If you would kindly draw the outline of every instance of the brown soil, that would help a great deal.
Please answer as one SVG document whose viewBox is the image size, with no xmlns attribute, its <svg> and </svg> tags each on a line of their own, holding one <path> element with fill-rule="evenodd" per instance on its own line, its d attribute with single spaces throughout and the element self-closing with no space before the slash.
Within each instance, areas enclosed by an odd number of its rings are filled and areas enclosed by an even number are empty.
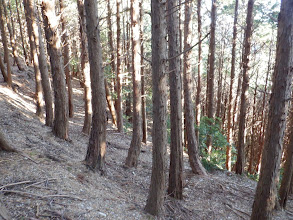
<svg viewBox="0 0 293 220">
<path fill-rule="evenodd" d="M 151 171 L 151 142 L 143 146 L 139 164 L 136 169 L 127 169 L 123 167 L 132 136 L 118 133 L 109 123 L 107 137 L 106 175 L 102 176 L 98 173 L 91 172 L 83 164 L 89 137 L 81 132 L 83 123 L 83 98 L 82 91 L 77 80 L 74 80 L 74 93 L 75 113 L 74 118 L 70 119 L 70 141 L 65 141 L 54 137 L 50 128 L 44 125 L 44 120 L 38 119 L 35 115 L 33 72 L 31 68 L 21 72 L 14 67 L 13 79 L 15 91 L 7 88 L 5 83 L 0 83 L 0 126 L 12 146 L 21 153 L 14 153 L 0 152 L 0 220 L 5 211 L 14 219 L 137 219 L 156 219 L 143 211 L 148 193 Z M 165 202 L 165 213 L 160 219 L 249 219 L 251 210 L 256 182 L 245 177 L 222 171 L 215 171 L 205 177 L 192 175 L 186 155 L 185 156 L 185 168 L 186 178 L 183 201 L 176 201 L 167 196 Z M 275 214 L 274 219 L 293 219 L 293 205 L 290 199 L 287 211 L 280 211 Z"/>
</svg>

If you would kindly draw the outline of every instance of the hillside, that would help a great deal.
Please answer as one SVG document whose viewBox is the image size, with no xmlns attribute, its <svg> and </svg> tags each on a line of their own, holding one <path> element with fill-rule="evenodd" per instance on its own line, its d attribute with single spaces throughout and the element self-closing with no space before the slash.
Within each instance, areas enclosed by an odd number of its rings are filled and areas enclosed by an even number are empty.
<svg viewBox="0 0 293 220">
<path fill-rule="evenodd" d="M 138 169 L 127 169 L 123 166 L 131 139 L 131 134 L 118 134 L 109 122 L 108 126 L 107 137 L 106 175 L 102 176 L 87 169 L 82 162 L 85 156 L 89 137 L 81 132 L 83 123 L 83 93 L 78 81 L 74 79 L 74 91 L 75 115 L 70 121 L 70 141 L 65 141 L 54 137 L 50 128 L 45 126 L 43 120 L 39 120 L 35 115 L 34 94 L 34 75 L 31 67 L 22 72 L 13 67 L 13 79 L 15 91 L 7 88 L 0 76 L 0 126 L 14 148 L 22 153 L 10 153 L 0 152 L 0 214 L 7 210 L 12 219 L 155 219 L 143 211 L 148 193 L 151 171 L 151 142 L 143 146 Z M 192 175 L 189 165 L 187 155 L 184 156 L 186 178 L 183 201 L 176 201 L 166 196 L 165 205 L 165 213 L 162 219 L 249 219 L 256 183 L 246 177 L 223 171 L 215 171 L 205 177 Z M 293 204 L 291 199 L 288 205 L 288 211 L 278 212 L 273 219 L 293 219 Z M 7 208 L 1 208 L 1 204 Z"/>
</svg>

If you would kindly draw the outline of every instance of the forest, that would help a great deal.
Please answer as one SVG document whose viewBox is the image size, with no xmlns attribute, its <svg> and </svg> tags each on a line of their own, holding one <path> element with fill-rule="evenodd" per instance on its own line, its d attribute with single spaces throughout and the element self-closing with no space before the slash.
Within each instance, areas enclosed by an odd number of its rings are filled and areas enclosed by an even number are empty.
<svg viewBox="0 0 293 220">
<path fill-rule="evenodd" d="M 253 220 L 282 219 L 293 219 L 293 106 L 292 101 L 293 51 L 293 0 L 62 0 L 0 0 L 0 126 L 0 219 L 124 219 L 249 219 Z"/>
</svg>

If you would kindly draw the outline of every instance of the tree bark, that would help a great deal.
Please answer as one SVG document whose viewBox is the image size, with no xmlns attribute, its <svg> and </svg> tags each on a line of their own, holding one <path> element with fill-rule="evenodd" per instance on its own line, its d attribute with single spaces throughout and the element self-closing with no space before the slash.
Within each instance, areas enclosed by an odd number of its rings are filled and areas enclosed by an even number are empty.
<svg viewBox="0 0 293 220">
<path fill-rule="evenodd" d="M 7 74 L 5 69 L 4 62 L 3 64 L 1 53 L 0 55 L 0 67 L 2 75 L 4 79 L 4 82 L 7 82 L 8 80 Z"/>
<path fill-rule="evenodd" d="M 112 102 L 110 91 L 107 80 L 106 81 L 106 77 L 104 81 L 105 86 L 106 98 L 109 110 L 110 110 L 111 115 L 113 124 L 117 125 L 117 120 L 115 107 L 113 101 Z"/>
<path fill-rule="evenodd" d="M 92 92 L 92 106 L 93 110 L 92 125 L 88 147 L 86 156 L 85 161 L 87 166 L 94 170 L 104 172 L 106 148 L 106 120 L 105 116 L 106 108 L 104 77 L 102 66 L 102 51 L 100 41 L 100 34 L 97 10 L 97 2 L 94 0 L 87 0 L 84 5 L 86 14 L 87 34 L 88 44 L 88 48 L 90 67 L 91 86 Z"/>
<path fill-rule="evenodd" d="M 151 0 L 152 38 L 152 62 L 153 96 L 153 129 L 152 133 L 153 141 L 153 152 L 152 169 L 151 182 L 147 201 L 145 209 L 147 212 L 153 215 L 160 215 L 163 210 L 163 205 L 165 193 L 166 169 L 167 137 L 167 73 L 166 69 L 167 65 L 167 51 L 166 28 L 166 1 L 156 0 Z"/>
<path fill-rule="evenodd" d="M 140 35 L 140 21 L 139 17 L 140 11 L 140 0 L 131 0 L 131 15 L 132 37 L 132 49 L 133 53 L 132 58 L 132 67 L 133 71 L 132 75 L 133 85 L 133 131 L 132 138 L 125 164 L 129 167 L 136 167 L 138 163 L 138 159 L 140 154 L 141 149 L 142 131 L 142 119 L 141 96 L 141 70 L 140 66 L 141 62 L 141 58 Z"/>
<path fill-rule="evenodd" d="M 179 199 L 183 199 L 183 167 L 182 124 L 182 99 L 181 95 L 182 91 L 182 86 L 180 68 L 180 57 L 176 55 L 180 54 L 179 21 L 178 5 L 180 1 L 176 0 L 167 0 L 167 9 L 168 13 L 167 20 L 168 40 L 169 72 L 170 98 L 170 115 L 171 131 L 170 154 L 169 183 L 168 188 L 168 194 L 172 197 Z"/>
<path fill-rule="evenodd" d="M 6 24 L 9 32 L 11 48 L 12 48 L 12 53 L 15 61 L 17 65 L 19 70 L 23 71 L 24 69 L 24 68 L 21 63 L 19 59 L 17 50 L 15 44 L 15 37 L 13 27 L 15 26 L 10 24 L 11 21 L 8 16 L 9 16 L 6 8 L 6 4 L 5 0 L 1 0 L 3 6 L 4 12 L 6 19 Z M 10 4 L 9 7 L 10 9 Z M 10 16 L 11 18 L 11 15 Z"/>
<path fill-rule="evenodd" d="M 47 60 L 45 52 L 44 46 L 41 29 L 40 26 L 37 21 L 38 15 L 34 5 L 34 1 L 32 0 L 26 0 L 25 5 L 26 3 L 26 10 L 29 21 L 31 25 L 31 33 L 33 36 L 34 41 L 35 45 L 39 50 L 38 57 L 38 61 L 39 65 L 38 68 L 40 72 L 41 76 L 41 83 L 43 90 L 45 103 L 46 115 L 46 125 L 52 127 L 54 119 L 53 102 L 51 83 L 49 77 L 49 75 L 47 65 Z"/>
<path fill-rule="evenodd" d="M 290 194 L 290 187 L 293 171 L 293 105 L 291 104 L 290 114 L 289 119 L 288 128 L 290 128 L 288 138 L 289 136 L 289 142 L 287 146 L 287 150 L 286 159 L 284 166 L 284 170 L 283 177 L 281 183 L 281 185 L 279 191 L 279 199 L 280 205 L 282 208 L 286 208 L 288 197 Z"/>
<path fill-rule="evenodd" d="M 226 169 L 230 171 L 231 171 L 231 158 L 232 154 L 231 149 L 231 145 L 233 141 L 232 136 L 232 129 L 233 125 L 232 120 L 232 107 L 233 91 L 233 87 L 235 75 L 235 71 L 236 53 L 236 48 L 237 32 L 238 12 L 238 0 L 235 1 L 234 18 L 233 30 L 232 47 L 231 67 L 231 72 L 230 85 L 228 102 L 227 119 L 227 141 L 229 144 L 227 145 L 226 156 Z"/>
<path fill-rule="evenodd" d="M 18 4 L 18 0 L 15 0 L 17 13 L 17 18 L 19 25 L 19 30 L 21 38 L 22 46 L 23 53 L 25 60 L 26 63 L 28 64 L 29 61 L 28 60 L 27 52 L 26 52 L 24 39 L 23 34 L 23 30 L 22 23 L 20 17 L 19 7 Z"/>
<path fill-rule="evenodd" d="M 61 42 L 59 33 L 58 28 L 58 20 L 55 13 L 55 6 L 54 1 L 46 0 L 42 0 L 42 10 L 45 32 L 46 37 L 48 46 L 48 53 L 50 56 L 51 71 L 53 78 L 53 82 L 55 101 L 55 113 L 53 129 L 53 132 L 57 137 L 68 140 L 68 100 L 66 96 L 66 89 L 65 76 L 61 58 Z"/>
<path fill-rule="evenodd" d="M 243 78 L 242 83 L 241 102 L 240 107 L 239 124 L 239 128 L 237 146 L 238 151 L 237 153 L 236 170 L 236 174 L 243 174 L 244 170 L 245 162 L 245 151 L 244 153 L 245 145 L 245 126 L 247 106 L 247 93 L 249 86 L 249 73 L 248 75 L 249 67 L 249 59 L 251 47 L 251 41 L 253 21 L 253 13 L 254 1 L 256 0 L 249 0 L 248 2 L 246 22 L 246 26 L 244 42 L 244 51 L 242 61 L 242 66 L 243 64 L 242 70 Z"/>
<path fill-rule="evenodd" d="M 25 11 L 25 15 L 27 24 L 27 28 L 29 39 L 31 53 L 33 61 L 34 70 L 35 74 L 35 89 L 36 109 L 36 115 L 41 118 L 42 118 L 43 106 L 43 98 L 41 80 L 41 75 L 39 65 L 38 56 L 37 51 L 36 44 L 33 33 L 34 33 L 33 20 L 31 20 L 31 14 L 34 13 L 33 8 L 31 12 L 30 4 L 32 4 L 33 3 L 28 1 L 30 0 L 23 0 L 23 3 Z"/>
<path fill-rule="evenodd" d="M 215 62 L 215 37 L 216 21 L 217 11 L 216 13 L 217 6 L 217 2 L 216 0 L 212 0 L 211 19 L 210 33 L 209 54 L 209 66 L 207 78 L 207 117 L 211 119 L 213 118 L 214 112 L 214 82 Z M 207 135 L 207 146 L 209 156 L 211 154 L 212 146 L 212 139 L 211 135 Z"/>
<path fill-rule="evenodd" d="M 72 118 L 74 114 L 73 94 L 72 86 L 72 82 L 71 78 L 72 78 L 70 63 L 70 49 L 69 38 L 67 28 L 67 23 L 65 15 L 65 8 L 63 0 L 59 0 L 60 6 L 61 16 L 60 23 L 61 21 L 62 31 L 62 36 L 61 36 L 63 48 L 63 60 L 64 68 L 66 79 L 67 88 L 68 96 L 68 105 L 69 117 Z"/>
<path fill-rule="evenodd" d="M 111 20 L 112 14 L 111 9 L 110 0 L 107 0 L 107 16 L 108 34 L 108 39 L 110 56 L 110 63 L 112 74 L 115 74 L 116 68 L 115 63 L 114 46 L 113 42 L 112 23 L 112 18 Z M 109 87 L 107 81 L 105 80 L 106 95 L 107 97 L 108 106 L 112 116 L 112 121 L 117 127 L 117 116 L 115 106 L 114 107 L 112 100 L 111 102 L 111 97 Z"/>
<path fill-rule="evenodd" d="M 147 123 L 146 106 L 146 102 L 145 83 L 145 75 L 146 73 L 144 69 L 144 58 L 143 60 L 144 52 L 144 30 L 144 24 L 143 15 L 144 15 L 142 6 L 143 2 L 143 0 L 141 0 L 140 5 L 140 32 L 141 50 L 141 73 L 141 89 L 142 115 L 142 142 L 146 144 L 147 142 Z"/>
<path fill-rule="evenodd" d="M 123 132 L 123 120 L 122 101 L 122 78 L 121 59 L 121 37 L 120 18 L 120 8 L 121 0 L 116 0 L 117 5 L 117 63 L 116 80 L 116 84 L 117 100 L 116 104 L 117 120 L 117 127 L 119 132 Z"/>
<path fill-rule="evenodd" d="M 189 158 L 189 163 L 192 169 L 193 173 L 201 175 L 206 175 L 206 172 L 200 161 L 198 149 L 198 143 L 194 125 L 194 112 L 192 104 L 191 94 L 192 88 L 192 76 L 191 63 L 192 55 L 190 50 L 184 53 L 184 57 L 183 75 L 184 97 L 184 116 L 185 120 L 184 120 L 186 132 L 187 142 L 187 146 Z M 192 4 L 190 1 L 185 3 L 185 10 L 184 33 L 184 51 L 191 47 L 192 37 L 192 21 L 191 17 L 192 13 Z"/>
<path fill-rule="evenodd" d="M 88 45 L 86 33 L 86 21 L 84 8 L 84 4 L 83 0 L 77 0 L 77 3 L 79 15 L 80 35 L 81 60 L 81 71 L 83 79 L 81 79 L 81 80 L 83 84 L 84 91 L 85 113 L 84 122 L 82 131 L 86 134 L 89 134 L 90 132 L 92 117 L 91 90 L 90 73 L 90 71 L 88 53 L 87 49 Z"/>
<path fill-rule="evenodd" d="M 277 46 L 275 68 L 273 78 L 272 92 L 269 109 L 268 125 L 266 133 L 264 149 L 263 148 L 261 171 L 259 181 L 257 185 L 255 197 L 253 205 L 251 218 L 252 220 L 263 219 L 271 219 L 273 210 L 275 208 L 277 196 L 277 187 L 279 175 L 280 162 L 282 151 L 282 146 L 285 128 L 288 105 L 290 98 L 292 77 L 293 73 L 292 69 L 293 61 L 292 53 L 293 47 L 292 36 L 293 38 L 293 2 L 288 0 L 283 0 L 281 3 L 281 9 L 278 22 L 278 29 Z"/>
<path fill-rule="evenodd" d="M 0 23 L 1 35 L 4 51 L 4 63 L 8 64 L 7 65 L 7 81 L 6 81 L 8 86 L 11 87 L 12 87 L 12 75 L 11 68 L 9 60 L 9 56 L 8 45 L 7 38 L 5 30 L 4 20 L 3 11 L 3 6 L 4 5 L 0 4 Z"/>
<path fill-rule="evenodd" d="M 196 99 L 195 118 L 196 125 L 198 126 L 200 125 L 201 109 L 201 102 L 200 98 L 201 90 L 201 66 L 202 56 L 201 58 L 202 50 L 202 41 L 201 43 L 202 34 L 201 25 L 202 27 L 201 10 L 201 0 L 197 0 L 197 21 L 198 27 L 197 25 L 198 31 L 198 52 L 197 77 L 197 86 Z M 198 138 L 198 129 L 196 129 L 196 135 Z M 190 18 L 189 19 L 190 21 Z M 186 20 L 185 21 L 186 23 Z"/>
</svg>

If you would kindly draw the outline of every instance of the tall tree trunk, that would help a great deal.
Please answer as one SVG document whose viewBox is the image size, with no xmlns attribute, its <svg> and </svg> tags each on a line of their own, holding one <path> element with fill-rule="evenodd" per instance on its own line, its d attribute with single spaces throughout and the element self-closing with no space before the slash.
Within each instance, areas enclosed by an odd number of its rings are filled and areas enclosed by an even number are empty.
<svg viewBox="0 0 293 220">
<path fill-rule="evenodd" d="M 110 54 L 111 54 L 110 59 L 110 63 L 112 74 L 115 74 L 116 68 L 115 63 L 114 46 L 113 41 L 112 24 L 111 15 L 112 17 L 111 9 L 110 0 L 107 0 L 107 16 L 108 34 L 108 38 Z M 117 116 L 115 106 L 113 109 L 113 104 L 112 104 L 110 92 L 108 84 L 106 80 L 105 81 L 106 95 L 108 98 L 107 97 L 108 106 L 112 116 L 112 121 L 117 127 Z"/>
<path fill-rule="evenodd" d="M 23 0 L 24 7 L 25 11 L 25 15 L 27 24 L 27 30 L 29 38 L 30 47 L 31 53 L 33 59 L 33 63 L 35 75 L 35 89 L 36 109 L 36 114 L 38 117 L 42 117 L 43 105 L 43 98 L 41 80 L 41 75 L 39 65 L 38 56 L 37 51 L 36 44 L 33 33 L 33 24 L 31 19 L 30 16 L 31 13 L 34 13 L 34 11 L 30 11 L 30 4 L 29 0 Z"/>
<path fill-rule="evenodd" d="M 125 164 L 129 167 L 136 167 L 138 163 L 138 159 L 140 154 L 142 135 L 142 126 L 141 92 L 141 70 L 140 66 L 141 62 L 141 57 L 140 34 L 140 21 L 139 17 L 140 11 L 140 0 L 131 0 L 131 15 L 132 37 L 132 49 L 133 53 L 132 58 L 132 65 L 133 71 L 132 75 L 133 83 L 133 131 L 132 138 Z"/>
<path fill-rule="evenodd" d="M 287 150 L 286 159 L 284 167 L 284 171 L 279 192 L 280 196 L 279 197 L 279 201 L 282 208 L 286 208 L 288 197 L 290 194 L 290 187 L 293 171 L 293 105 L 291 104 L 288 127 L 289 129 L 289 133 L 288 138 L 289 136 L 289 142 L 287 146 Z"/>
<path fill-rule="evenodd" d="M 214 81 L 215 61 L 215 39 L 216 19 L 217 0 L 212 0 L 211 19 L 210 33 L 209 54 L 209 62 L 208 64 L 209 66 L 207 78 L 207 117 L 211 119 L 213 118 L 214 112 Z M 207 135 L 207 146 L 209 156 L 211 154 L 212 146 L 212 139 L 211 135 Z"/>
<path fill-rule="evenodd" d="M 240 107 L 239 124 L 239 128 L 237 145 L 238 149 L 236 165 L 236 174 L 240 174 L 240 175 L 244 172 L 245 160 L 245 151 L 244 153 L 245 145 L 245 126 L 247 106 L 247 93 L 249 85 L 249 73 L 248 75 L 249 67 L 249 59 L 251 47 L 251 41 L 253 21 L 253 13 L 254 1 L 256 0 L 249 0 L 248 2 L 246 22 L 246 26 L 244 42 L 244 51 L 242 61 L 242 66 L 243 64 L 242 70 L 243 78 L 242 83 L 241 102 Z"/>
<path fill-rule="evenodd" d="M 123 121 L 122 102 L 122 78 L 121 59 L 121 37 L 120 18 L 120 8 L 121 0 L 116 0 L 117 5 L 117 64 L 116 79 L 116 83 L 117 101 L 116 105 L 117 115 L 117 127 L 119 132 L 123 132 Z"/>
<path fill-rule="evenodd" d="M 0 67 L 2 75 L 4 79 L 4 82 L 7 82 L 8 80 L 7 74 L 5 69 L 4 62 L 3 64 L 1 53 L 0 55 Z"/>
<path fill-rule="evenodd" d="M 151 182 L 147 201 L 145 209 L 147 212 L 153 215 L 160 215 L 163 210 L 163 205 L 165 193 L 166 170 L 167 140 L 167 72 L 166 68 L 167 56 L 166 23 L 165 16 L 166 18 L 166 4 L 162 4 L 161 0 L 151 0 L 152 38 L 152 60 L 153 106 L 153 132 L 152 136 L 153 138 L 153 152 L 152 169 Z"/>
<path fill-rule="evenodd" d="M 21 63 L 18 56 L 17 50 L 15 44 L 15 38 L 14 31 L 13 29 L 14 25 L 11 26 L 11 21 L 13 21 L 8 18 L 12 16 L 11 15 L 9 16 L 8 14 L 5 0 L 1 0 L 2 6 L 3 4 L 4 13 L 6 18 L 6 22 L 9 33 L 11 46 L 12 50 L 12 53 L 14 57 L 14 61 L 15 61 L 20 71 L 24 70 L 24 68 Z M 10 6 L 9 7 L 10 9 Z"/>
<path fill-rule="evenodd" d="M 182 124 L 182 99 L 181 95 L 182 91 L 182 87 L 180 67 L 180 57 L 177 55 L 181 53 L 180 52 L 179 15 L 177 6 L 180 2 L 177 0 L 167 0 L 167 8 L 168 14 L 167 19 L 168 35 L 169 69 L 170 100 L 170 114 L 171 132 L 170 155 L 169 182 L 168 189 L 168 194 L 173 197 L 177 199 L 183 199 L 183 167 Z"/>
<path fill-rule="evenodd" d="M 282 146 L 285 128 L 286 119 L 291 90 L 292 72 L 293 59 L 292 55 L 293 45 L 292 40 L 293 34 L 293 2 L 288 0 L 283 0 L 281 3 L 281 9 L 279 17 L 278 26 L 277 49 L 275 66 L 272 89 L 272 93 L 270 101 L 268 123 L 265 140 L 265 143 L 262 156 L 262 162 L 259 182 L 258 182 L 254 201 L 253 205 L 251 218 L 252 220 L 263 219 L 271 219 L 273 210 L 275 207 L 277 196 L 277 187 L 279 176 L 280 161 L 282 152 Z"/>
<path fill-rule="evenodd" d="M 257 74 L 255 84 L 253 102 L 252 118 L 251 129 L 251 135 L 250 140 L 251 138 L 250 145 L 250 150 L 249 161 L 248 172 L 251 174 L 253 174 L 253 167 L 255 155 L 256 152 L 255 149 L 257 145 L 255 140 L 254 140 L 256 136 L 256 124 L 257 116 L 256 107 L 256 103 L 258 84 L 258 80 L 259 72 L 257 72 Z"/>
<path fill-rule="evenodd" d="M 200 98 L 201 92 L 201 65 L 202 57 L 201 59 L 202 48 L 202 44 L 201 40 L 202 36 L 202 32 L 201 28 L 202 24 L 201 13 L 201 0 L 197 0 L 197 21 L 198 27 L 197 25 L 198 31 L 198 55 L 197 74 L 197 88 L 195 104 L 196 104 L 195 113 L 195 122 L 198 127 L 200 125 L 201 109 L 201 102 Z M 196 135 L 198 138 L 198 129 L 196 129 Z"/>
<path fill-rule="evenodd" d="M 57 18 L 55 12 L 55 6 L 54 1 L 48 0 L 42 0 L 42 10 L 45 32 L 46 37 L 48 46 L 48 53 L 50 56 L 51 71 L 53 78 L 53 82 L 55 101 L 55 113 L 53 129 L 53 133 L 58 137 L 64 139 L 68 139 L 68 100 L 66 96 L 66 89 L 65 76 L 61 58 L 61 44 L 60 35 L 59 35 Z"/>
<path fill-rule="evenodd" d="M 144 70 L 144 58 L 143 60 L 144 52 L 144 30 L 144 24 L 143 15 L 144 15 L 142 6 L 143 4 L 143 0 L 141 0 L 140 5 L 140 32 L 141 50 L 141 54 L 142 58 L 141 59 L 141 89 L 142 95 L 141 93 L 142 111 L 142 142 L 147 143 L 147 127 L 146 102 L 145 83 L 145 74 L 146 74 Z"/>
<path fill-rule="evenodd" d="M 47 67 L 47 60 L 45 52 L 41 29 L 40 26 L 37 21 L 38 15 L 35 14 L 39 12 L 37 12 L 34 5 L 34 1 L 32 0 L 25 0 L 25 4 L 27 15 L 28 20 L 29 18 L 29 23 L 27 23 L 31 25 L 31 33 L 33 36 L 33 43 L 35 47 L 39 49 L 38 58 L 38 62 L 36 62 L 36 67 L 39 72 L 40 70 L 41 80 L 41 84 L 43 88 L 44 98 L 45 102 L 46 116 L 46 125 L 49 126 L 53 126 L 54 115 L 53 108 L 53 101 L 51 84 Z"/>
<path fill-rule="evenodd" d="M 72 83 L 71 78 L 72 78 L 70 64 L 70 49 L 69 38 L 68 34 L 66 21 L 65 14 L 65 8 L 63 0 L 59 0 L 60 5 L 61 17 L 62 33 L 61 40 L 62 38 L 63 52 L 63 60 L 65 73 L 67 86 L 68 94 L 68 105 L 69 117 L 72 118 L 74 114 L 74 110 L 73 97 Z"/>
<path fill-rule="evenodd" d="M 114 46 L 113 40 L 112 25 L 112 18 L 111 20 L 112 14 L 110 2 L 112 1 L 108 0 L 107 1 L 107 18 L 108 32 L 108 36 L 109 48 L 111 56 L 110 64 L 111 66 L 112 72 L 115 73 L 116 69 L 115 63 Z"/>
<path fill-rule="evenodd" d="M 11 68 L 9 60 L 9 54 L 7 38 L 5 29 L 4 20 L 5 20 L 3 14 L 3 6 L 4 5 L 0 4 L 0 23 L 1 35 L 4 51 L 4 63 L 8 64 L 7 65 L 7 81 L 6 81 L 9 87 L 12 87 L 12 75 Z"/>
<path fill-rule="evenodd" d="M 222 118 L 221 105 L 222 107 L 222 95 L 223 91 L 222 87 L 223 81 L 223 75 L 224 57 L 225 53 L 226 43 L 224 38 L 222 38 L 221 42 L 222 40 L 223 45 L 221 45 L 221 49 L 219 57 L 218 70 L 218 83 L 217 98 L 216 115 L 216 117 L 221 118 Z"/>
<path fill-rule="evenodd" d="M 192 38 L 192 21 L 191 17 L 192 13 L 192 5 L 191 1 L 185 3 L 185 10 L 184 33 L 184 51 L 188 52 L 184 53 L 183 79 L 184 95 L 184 116 L 185 120 L 184 121 L 185 125 L 187 142 L 187 146 L 189 158 L 189 163 L 192 169 L 193 173 L 201 175 L 206 175 L 206 172 L 200 161 L 199 156 L 198 143 L 195 131 L 194 122 L 194 112 L 192 104 L 191 94 L 192 88 L 192 78 L 191 61 L 192 57 L 191 50 L 187 51 L 191 46 Z"/>
<path fill-rule="evenodd" d="M 23 34 L 22 21 L 21 23 L 19 8 L 18 4 L 18 0 L 15 0 L 17 13 L 17 18 L 19 25 L 19 30 L 21 38 L 22 46 L 23 53 L 25 60 L 26 63 L 28 64 L 29 61 L 28 60 L 27 52 L 26 52 L 24 39 Z"/>
<path fill-rule="evenodd" d="M 265 135 L 266 121 L 267 117 L 266 116 L 266 105 L 267 99 L 266 101 L 267 95 L 268 80 L 270 73 L 271 75 L 271 64 L 272 46 L 272 39 L 271 42 L 269 53 L 268 67 L 266 75 L 265 86 L 263 94 L 262 104 L 261 111 L 261 115 L 260 122 L 261 120 L 260 127 L 259 137 L 258 139 L 259 147 L 257 156 L 257 160 L 255 170 L 257 172 L 259 172 L 260 165 L 261 161 L 261 157 L 263 148 Z"/>
<path fill-rule="evenodd" d="M 84 7 L 84 1 L 82 0 L 77 0 L 77 3 L 79 15 L 80 34 L 81 62 L 81 71 L 83 79 L 82 79 L 84 91 L 85 113 L 84 122 L 82 131 L 87 134 L 91 133 L 90 132 L 92 117 L 91 91 L 90 73 L 89 62 L 88 53 L 87 49 L 88 45 L 86 33 L 86 21 Z"/>
<path fill-rule="evenodd" d="M 104 79 L 104 75 L 102 67 L 102 52 L 100 40 L 100 34 L 98 17 L 97 10 L 97 2 L 94 0 L 86 0 L 84 6 L 85 6 L 87 30 L 88 46 L 89 57 L 90 67 L 91 87 L 93 96 L 92 97 L 92 104 L 93 112 L 92 125 L 88 147 L 86 156 L 85 160 L 87 166 L 94 170 L 100 170 L 103 174 L 105 165 L 106 143 L 106 120 L 105 116 L 106 106 L 105 94 Z"/>
<path fill-rule="evenodd" d="M 230 171 L 231 171 L 231 154 L 232 154 L 231 150 L 231 146 L 233 141 L 232 136 L 232 130 L 233 126 L 232 119 L 232 107 L 233 91 L 233 87 L 235 75 L 235 71 L 236 53 L 236 49 L 237 31 L 238 11 L 238 0 L 235 1 L 234 18 L 233 30 L 232 47 L 231 67 L 231 72 L 230 85 L 228 102 L 227 123 L 227 141 L 229 144 L 227 145 L 226 156 L 226 169 Z"/>
</svg>

